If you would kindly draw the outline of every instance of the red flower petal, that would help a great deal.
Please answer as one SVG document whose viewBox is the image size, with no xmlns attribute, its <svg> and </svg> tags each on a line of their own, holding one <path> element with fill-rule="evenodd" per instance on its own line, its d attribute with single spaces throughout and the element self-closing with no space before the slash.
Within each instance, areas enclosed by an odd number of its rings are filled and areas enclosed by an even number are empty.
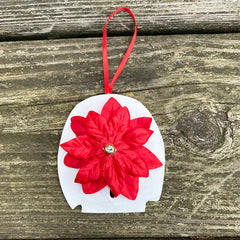
<svg viewBox="0 0 240 240">
<path fill-rule="evenodd" d="M 86 121 L 87 130 L 87 134 L 94 138 L 98 141 L 100 141 L 108 136 L 108 128 L 107 123 L 105 118 L 99 114 L 93 111 L 90 111 L 87 116 Z"/>
<path fill-rule="evenodd" d="M 127 150 L 131 148 L 129 145 L 122 141 L 120 141 L 115 144 L 117 151 L 120 150 Z"/>
<path fill-rule="evenodd" d="M 108 122 L 109 122 L 113 115 L 121 108 L 122 108 L 120 104 L 119 104 L 117 100 L 112 97 L 105 103 L 105 104 L 102 109 L 101 114 L 106 120 Z"/>
<path fill-rule="evenodd" d="M 115 115 L 112 118 L 109 125 L 110 133 L 110 134 L 113 138 L 114 143 L 116 144 L 120 141 L 121 141 L 122 136 L 127 132 L 129 128 L 130 116 L 129 109 L 128 111 L 127 107 L 122 107 L 124 108 L 119 109 Z"/>
<path fill-rule="evenodd" d="M 137 128 L 133 130 L 128 132 L 124 137 L 124 141 L 130 146 L 133 147 L 140 146 L 146 143 L 151 135 L 152 135 L 153 131 L 152 130 L 148 130 L 144 128 Z"/>
<path fill-rule="evenodd" d="M 81 168 L 86 162 L 85 160 L 76 158 L 73 156 L 69 154 L 67 154 L 64 159 L 64 164 L 69 167 L 74 168 Z"/>
<path fill-rule="evenodd" d="M 124 108 L 119 109 L 113 117 L 112 116 L 111 124 L 114 130 L 114 131 L 118 131 L 118 130 L 123 128 L 123 126 L 126 130 L 126 127 L 129 127 L 130 115 L 129 111 L 127 107 L 122 107 Z"/>
<path fill-rule="evenodd" d="M 147 177 L 149 176 L 149 172 L 146 164 L 141 157 L 133 151 L 129 150 L 125 152 L 120 152 L 118 151 L 114 156 L 114 160 L 117 161 L 118 164 L 121 169 L 127 174 L 138 177 Z M 117 168 L 117 171 L 119 171 L 119 168 Z"/>
<path fill-rule="evenodd" d="M 77 136 L 78 136 L 86 134 L 86 118 L 85 118 L 81 116 L 75 116 L 71 118 L 71 128 L 76 135 Z"/>
<path fill-rule="evenodd" d="M 163 165 L 157 157 L 149 150 L 143 146 L 141 147 L 136 149 L 136 152 L 139 156 L 146 164 L 149 170 L 150 169 L 154 169 L 162 166 Z"/>
<path fill-rule="evenodd" d="M 122 186 L 122 185 L 120 182 L 120 176 L 118 176 L 116 168 L 113 163 L 113 161 L 112 157 L 106 157 L 105 160 L 105 164 L 103 173 L 103 177 L 106 183 L 109 187 L 116 198 L 121 192 Z"/>
<path fill-rule="evenodd" d="M 95 181 L 97 181 L 100 177 L 101 170 L 100 161 L 98 158 L 94 158 L 87 160 L 87 163 L 82 167 L 81 167 L 76 176 L 75 181 L 77 183 L 85 183 Z"/>
<path fill-rule="evenodd" d="M 139 117 L 141 118 L 132 119 L 130 122 L 130 123 L 129 127 L 133 129 L 138 128 L 144 128 L 149 129 L 152 121 L 152 118 L 148 117 Z"/>
<path fill-rule="evenodd" d="M 99 191 L 105 187 L 106 185 L 105 180 L 104 182 L 103 178 L 99 178 L 98 180 L 92 182 L 84 183 L 82 185 L 83 192 L 86 194 L 91 194 Z"/>
<path fill-rule="evenodd" d="M 80 136 L 71 140 L 60 145 L 64 150 L 73 156 L 77 158 L 86 159 L 90 157 L 94 154 L 93 149 L 94 151 L 94 147 L 96 144 L 96 142 L 92 139 L 84 135 L 85 136 Z"/>
<path fill-rule="evenodd" d="M 122 185 L 121 194 L 127 198 L 131 200 L 135 200 L 137 196 L 139 188 L 139 178 L 137 177 L 132 176 L 125 174 L 124 179 L 124 181 Z"/>
</svg>

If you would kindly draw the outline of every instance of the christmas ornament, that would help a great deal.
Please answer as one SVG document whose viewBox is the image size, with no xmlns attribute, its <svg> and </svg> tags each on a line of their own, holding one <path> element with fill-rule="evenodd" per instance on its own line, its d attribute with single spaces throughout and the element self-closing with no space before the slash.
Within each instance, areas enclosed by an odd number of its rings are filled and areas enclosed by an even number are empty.
<svg viewBox="0 0 240 240">
<path fill-rule="evenodd" d="M 106 22 L 103 33 L 103 62 L 104 74 L 105 94 L 94 96 L 87 99 L 77 104 L 70 114 L 65 124 L 60 142 L 58 154 L 58 170 L 61 187 L 67 201 L 72 209 L 81 204 L 82 208 L 82 212 L 97 213 L 132 212 L 140 212 L 145 211 L 146 202 L 159 200 L 162 189 L 164 174 L 164 166 L 165 162 L 163 141 L 157 125 L 149 111 L 138 101 L 129 97 L 112 93 L 112 89 L 114 84 L 121 73 L 129 57 L 134 45 L 137 33 L 137 26 L 135 18 L 132 12 L 127 7 L 121 7 L 112 13 Z M 107 51 L 107 23 L 118 11 L 127 11 L 132 17 L 135 23 L 135 31 L 130 44 L 110 84 L 109 81 L 109 75 Z"/>
</svg>

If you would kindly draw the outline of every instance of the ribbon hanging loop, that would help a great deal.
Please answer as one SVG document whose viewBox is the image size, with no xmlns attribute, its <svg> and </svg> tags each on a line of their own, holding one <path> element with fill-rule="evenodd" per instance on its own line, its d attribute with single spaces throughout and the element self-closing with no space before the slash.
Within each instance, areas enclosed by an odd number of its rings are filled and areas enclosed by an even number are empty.
<svg viewBox="0 0 240 240">
<path fill-rule="evenodd" d="M 111 14 L 107 20 L 104 27 L 103 34 L 102 50 L 103 64 L 104 76 L 105 94 L 112 93 L 112 89 L 114 84 L 121 73 L 131 53 L 134 46 L 137 34 L 137 25 L 136 20 L 134 15 L 129 8 L 125 7 L 120 7 Z M 112 17 L 120 11 L 125 11 L 129 13 L 133 19 L 135 23 L 135 28 L 133 36 L 128 48 L 125 54 L 122 59 L 120 64 L 117 69 L 112 79 L 111 83 L 109 83 L 109 68 L 108 64 L 107 45 L 107 24 Z"/>
</svg>

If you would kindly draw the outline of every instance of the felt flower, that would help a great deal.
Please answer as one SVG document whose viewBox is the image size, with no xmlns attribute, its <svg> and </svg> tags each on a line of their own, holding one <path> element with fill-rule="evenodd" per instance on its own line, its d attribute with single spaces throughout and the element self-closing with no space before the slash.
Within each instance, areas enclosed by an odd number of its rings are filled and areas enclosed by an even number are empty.
<svg viewBox="0 0 240 240">
<path fill-rule="evenodd" d="M 78 116 L 71 117 L 71 128 L 77 137 L 60 145 L 67 153 L 64 159 L 64 164 L 69 167 L 79 169 L 74 182 L 82 184 L 83 193 L 90 194 L 95 193 L 108 185 L 115 198 L 120 194 L 132 200 L 136 199 L 139 188 L 139 177 L 149 177 L 149 169 L 154 169 L 162 166 L 162 164 L 154 154 L 143 145 L 147 142 L 153 131 L 149 129 L 151 124 L 152 118 L 146 117 L 131 119 L 129 111 L 127 107 L 122 107 L 112 96 L 102 108 L 101 114 L 93 111 L 89 111 L 86 117 Z"/>
</svg>

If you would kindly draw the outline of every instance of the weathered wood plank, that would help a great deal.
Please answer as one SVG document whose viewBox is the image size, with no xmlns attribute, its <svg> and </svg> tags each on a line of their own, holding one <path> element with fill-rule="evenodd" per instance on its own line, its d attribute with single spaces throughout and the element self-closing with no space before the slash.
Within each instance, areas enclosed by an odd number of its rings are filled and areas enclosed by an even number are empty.
<svg viewBox="0 0 240 240">
<path fill-rule="evenodd" d="M 0 40 L 4 40 L 29 39 L 70 37 L 91 36 L 101 36 L 103 27 L 106 20 L 110 13 L 120 6 L 126 6 L 130 7 L 136 16 L 138 24 L 138 33 L 142 35 L 149 34 L 192 33 L 236 32 L 240 31 L 240 0 L 201 0 L 191 1 L 179 0 L 165 1 L 153 0 L 149 1 L 131 0 L 124 1 L 122 0 L 113 1 L 109 0 L 105 1 L 101 0 L 89 1 L 77 0 L 62 0 L 58 1 L 50 0 L 15 0 L 11 1 L 7 0 L 0 0 Z M 109 35 L 115 35 L 132 34 L 132 22 L 126 14 L 122 13 L 120 17 L 116 17 L 114 23 L 110 23 L 108 31 Z"/>
<path fill-rule="evenodd" d="M 58 183 L 56 163 L 57 149 L 62 127 L 69 113 L 76 103 L 89 96 L 103 92 L 103 83 L 101 53 L 101 39 L 76 39 L 62 40 L 0 43 L 0 187 L 0 238 L 36 238 L 133 237 L 196 236 L 238 236 L 240 229 L 240 206 L 239 191 L 240 169 L 240 80 L 239 76 L 240 70 L 240 34 L 213 35 L 152 36 L 138 37 L 136 45 L 127 65 L 115 86 L 119 93 L 134 97 L 144 103 L 153 114 L 163 135 L 166 147 L 166 177 L 161 201 L 148 203 L 147 213 L 125 214 L 80 214 L 80 208 L 72 210 L 67 206 Z M 119 38 L 109 38 L 110 68 L 116 69 L 123 51 L 130 39 L 128 36 Z"/>
</svg>

